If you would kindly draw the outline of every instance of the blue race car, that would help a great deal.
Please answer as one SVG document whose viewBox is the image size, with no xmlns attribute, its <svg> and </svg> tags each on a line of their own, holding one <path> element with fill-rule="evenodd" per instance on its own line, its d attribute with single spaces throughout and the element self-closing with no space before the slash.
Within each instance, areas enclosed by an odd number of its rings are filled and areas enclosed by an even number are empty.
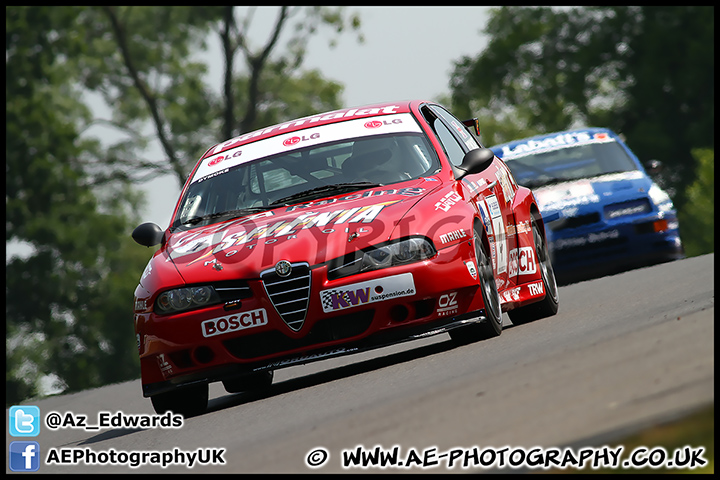
<svg viewBox="0 0 720 480">
<path fill-rule="evenodd" d="M 685 257 L 678 229 L 676 211 L 670 198 L 648 175 L 638 159 L 617 134 L 607 128 L 585 128 L 536 136 L 490 147 L 496 155 L 504 160 L 519 184 L 531 188 L 546 222 L 550 253 L 558 283 L 566 284 Z"/>
</svg>

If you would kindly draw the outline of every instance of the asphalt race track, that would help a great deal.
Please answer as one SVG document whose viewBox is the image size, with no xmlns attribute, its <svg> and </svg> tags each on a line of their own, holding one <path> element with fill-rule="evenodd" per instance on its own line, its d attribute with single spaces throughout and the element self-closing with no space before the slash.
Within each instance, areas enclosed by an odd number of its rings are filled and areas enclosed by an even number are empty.
<svg viewBox="0 0 720 480">
<path fill-rule="evenodd" d="M 59 413 L 68 426 L 54 431 L 42 424 L 39 436 L 29 439 L 39 443 L 41 463 L 37 473 L 174 473 L 181 472 L 204 473 L 398 473 L 411 471 L 446 472 L 449 458 L 439 456 L 454 449 L 599 446 L 636 429 L 679 416 L 714 402 L 714 253 L 559 288 L 560 312 L 554 317 L 515 327 L 505 315 L 505 329 L 499 338 L 455 348 L 445 334 L 357 355 L 277 371 L 272 389 L 261 397 L 226 393 L 220 384 L 211 384 L 208 413 L 185 420 L 180 428 L 106 428 L 91 430 L 70 424 L 85 415 L 87 425 L 98 425 L 99 412 L 154 415 L 150 400 L 142 397 L 139 380 L 74 394 L 52 397 L 31 404 L 39 407 L 43 421 L 49 412 Z M 214 448 L 224 465 L 168 466 L 144 465 L 137 468 L 104 464 L 46 465 L 48 453 L 75 455 L 104 452 L 100 460 L 109 458 L 110 452 L 157 452 L 194 451 Z M 359 446 L 370 452 L 376 446 L 388 451 L 397 446 L 403 459 L 410 450 L 430 455 L 429 469 L 378 468 L 342 468 L 343 451 L 354 451 Z M 312 453 L 310 461 L 326 460 L 318 469 L 308 468 L 306 458 Z M 450 472 L 468 473 L 457 464 Z M 6 444 L 16 440 L 6 430 Z"/>
</svg>

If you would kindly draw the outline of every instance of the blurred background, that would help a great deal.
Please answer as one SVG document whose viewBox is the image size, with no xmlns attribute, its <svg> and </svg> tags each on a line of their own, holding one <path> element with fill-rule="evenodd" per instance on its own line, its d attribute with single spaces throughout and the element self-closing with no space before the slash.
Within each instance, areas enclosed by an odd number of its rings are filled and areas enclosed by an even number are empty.
<svg viewBox="0 0 720 480">
<path fill-rule="evenodd" d="M 6 406 L 50 393 L 69 393 L 140 377 L 133 327 L 132 293 L 153 250 L 138 246 L 129 236 L 136 225 L 151 220 L 166 229 L 184 180 L 205 150 L 220 141 L 285 120 L 350 106 L 415 98 L 439 101 L 461 118 L 478 117 L 485 146 L 531 135 L 585 126 L 606 126 L 621 134 L 643 163 L 662 162 L 655 179 L 670 194 L 679 212 L 681 234 L 687 257 L 714 252 L 714 7 L 248 7 L 13 7 L 6 7 Z"/>
</svg>

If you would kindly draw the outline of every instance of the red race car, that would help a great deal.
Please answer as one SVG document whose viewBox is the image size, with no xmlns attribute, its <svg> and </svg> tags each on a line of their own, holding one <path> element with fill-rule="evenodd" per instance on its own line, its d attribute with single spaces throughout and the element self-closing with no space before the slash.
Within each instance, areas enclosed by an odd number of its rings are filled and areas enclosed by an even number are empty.
<svg viewBox="0 0 720 480">
<path fill-rule="evenodd" d="M 460 121 L 440 105 L 425 100 L 374 105 L 314 115 L 244 134 L 211 147 L 198 162 L 184 186 L 168 229 L 147 222 L 134 229 L 133 238 L 143 246 L 161 245 L 148 264 L 135 291 L 134 314 L 144 397 L 150 397 L 156 411 L 195 415 L 207 409 L 208 383 L 221 381 L 229 393 L 265 388 L 272 384 L 273 370 L 445 332 L 459 345 L 496 336 L 502 333 L 502 311 L 517 325 L 557 313 L 558 291 L 545 240 L 544 222 L 531 190 L 518 186 L 506 164 L 478 142 L 477 120 Z"/>
</svg>

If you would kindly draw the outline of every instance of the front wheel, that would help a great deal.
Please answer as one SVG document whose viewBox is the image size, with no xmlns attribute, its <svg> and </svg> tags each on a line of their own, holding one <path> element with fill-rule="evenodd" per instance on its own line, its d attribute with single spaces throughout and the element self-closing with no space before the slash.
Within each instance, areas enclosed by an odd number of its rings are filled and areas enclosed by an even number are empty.
<svg viewBox="0 0 720 480">
<path fill-rule="evenodd" d="M 157 414 L 163 414 L 168 411 L 188 417 L 198 415 L 206 411 L 209 393 L 209 389 L 208 384 L 204 383 L 187 387 L 182 387 L 171 391 L 158 394 L 151 397 L 152 404 Z"/>
<path fill-rule="evenodd" d="M 534 240 L 537 262 L 540 269 L 545 295 L 541 301 L 509 311 L 508 315 L 515 326 L 516 325 L 524 324 L 539 319 L 557 314 L 559 302 L 558 288 L 547 245 L 540 231 L 540 228 L 534 217 L 532 220 L 532 229 Z"/>
<path fill-rule="evenodd" d="M 499 293 L 495 282 L 493 269 L 491 260 L 476 228 L 473 229 L 475 254 L 480 287 L 484 305 L 485 319 L 481 322 L 453 329 L 449 331 L 450 338 L 457 344 L 463 345 L 499 336 L 502 332 L 502 313 Z"/>
<path fill-rule="evenodd" d="M 272 370 L 253 373 L 249 375 L 228 379 L 222 381 L 225 390 L 229 393 L 252 392 L 256 392 L 265 390 L 271 386 L 273 380 L 274 374 Z"/>
</svg>

